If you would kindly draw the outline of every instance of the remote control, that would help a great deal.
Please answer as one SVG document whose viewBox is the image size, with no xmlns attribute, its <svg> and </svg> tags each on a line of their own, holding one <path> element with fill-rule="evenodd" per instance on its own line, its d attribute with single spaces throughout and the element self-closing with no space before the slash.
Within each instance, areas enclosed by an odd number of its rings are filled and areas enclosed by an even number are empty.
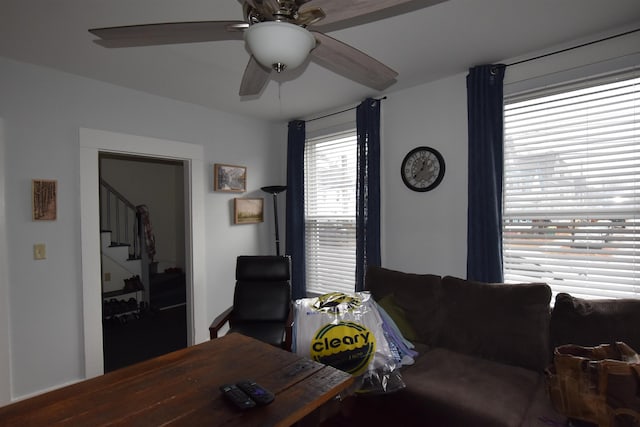
<svg viewBox="0 0 640 427">
<path fill-rule="evenodd" d="M 256 402 L 249 397 L 246 393 L 234 385 L 232 384 L 225 384 L 220 387 L 222 394 L 239 409 L 248 409 L 256 406 Z"/>
<path fill-rule="evenodd" d="M 245 380 L 237 383 L 237 387 L 243 391 L 254 401 L 259 405 L 266 405 L 272 402 L 275 397 L 273 393 L 267 390 L 259 385 L 253 381 L 249 380 Z"/>
</svg>

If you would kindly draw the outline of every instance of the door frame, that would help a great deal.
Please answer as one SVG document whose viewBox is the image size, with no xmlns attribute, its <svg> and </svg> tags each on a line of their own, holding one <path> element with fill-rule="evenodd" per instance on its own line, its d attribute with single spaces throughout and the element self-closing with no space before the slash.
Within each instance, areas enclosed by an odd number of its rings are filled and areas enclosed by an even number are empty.
<svg viewBox="0 0 640 427">
<path fill-rule="evenodd" d="M 203 230 L 205 229 L 204 212 L 205 177 L 203 161 L 204 151 L 202 146 L 169 140 L 138 136 L 92 129 L 80 128 L 80 187 L 82 272 L 85 379 L 104 374 L 102 315 L 99 207 L 99 152 L 105 152 L 128 155 L 139 155 L 183 161 L 185 166 L 185 262 L 187 297 L 187 338 L 188 346 L 208 340 L 207 329 L 206 296 L 205 243 Z"/>
<path fill-rule="evenodd" d="M 0 118 L 0 164 L 4 168 L 0 174 L 0 406 L 10 403 L 12 396 L 11 355 L 11 338 L 9 308 L 9 278 L 7 266 L 8 266 L 8 246 L 6 234 L 5 187 L 5 154 L 4 123 L 2 118 Z"/>
</svg>

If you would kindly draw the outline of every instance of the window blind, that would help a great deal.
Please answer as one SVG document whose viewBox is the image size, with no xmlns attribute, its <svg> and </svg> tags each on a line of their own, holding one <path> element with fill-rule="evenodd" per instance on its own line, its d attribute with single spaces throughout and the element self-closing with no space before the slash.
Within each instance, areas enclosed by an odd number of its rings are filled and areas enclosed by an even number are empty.
<svg viewBox="0 0 640 427">
<path fill-rule="evenodd" d="M 565 292 L 584 298 L 640 298 L 640 77 L 638 71 L 546 91 L 520 98 L 508 98 L 505 103 L 505 147 L 503 219 L 504 275 L 507 282 L 541 281 L 550 284 L 554 293 Z"/>
<path fill-rule="evenodd" d="M 355 130 L 315 138 L 307 140 L 305 147 L 305 230 L 307 285 L 307 292 L 322 294 L 337 291 L 353 292 L 355 287 L 356 235 L 356 190 L 357 168 L 357 139 Z"/>
</svg>

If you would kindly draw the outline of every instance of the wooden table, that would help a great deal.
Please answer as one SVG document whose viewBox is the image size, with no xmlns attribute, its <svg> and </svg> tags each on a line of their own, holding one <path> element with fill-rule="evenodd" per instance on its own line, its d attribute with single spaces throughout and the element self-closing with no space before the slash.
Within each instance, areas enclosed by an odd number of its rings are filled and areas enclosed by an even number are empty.
<svg viewBox="0 0 640 427">
<path fill-rule="evenodd" d="M 165 355 L 0 408 L 0 426 L 159 426 L 288 426 L 297 422 L 338 395 L 346 391 L 353 382 L 353 378 L 346 373 L 238 334 L 231 334 L 223 337 Z M 275 393 L 276 398 L 270 405 L 253 408 L 243 412 L 236 409 L 225 400 L 218 388 L 222 383 L 233 383 L 243 379 L 252 379 Z"/>
</svg>

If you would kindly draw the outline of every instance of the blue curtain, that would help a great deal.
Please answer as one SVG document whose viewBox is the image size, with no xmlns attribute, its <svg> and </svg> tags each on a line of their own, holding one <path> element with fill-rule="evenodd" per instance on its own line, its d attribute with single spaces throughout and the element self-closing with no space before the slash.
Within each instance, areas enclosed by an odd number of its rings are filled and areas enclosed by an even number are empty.
<svg viewBox="0 0 640 427">
<path fill-rule="evenodd" d="M 358 155 L 357 160 L 358 175 L 357 179 L 356 244 L 356 291 L 364 290 L 364 276 L 368 265 L 381 266 L 380 245 L 380 100 L 368 98 L 358 106 L 356 114 Z"/>
<path fill-rule="evenodd" d="M 505 65 L 484 65 L 471 68 L 467 77 L 468 129 L 468 219 L 467 279 L 489 282 L 503 282 L 502 229 L 502 189 L 503 167 L 503 82 L 505 70 Z"/>
<path fill-rule="evenodd" d="M 304 150 L 306 135 L 306 127 L 304 121 L 297 120 L 289 122 L 288 127 L 287 172 L 286 215 L 286 243 L 285 253 L 291 257 L 292 269 L 291 281 L 292 285 L 292 299 L 298 299 L 306 297 L 306 285 L 304 212 Z"/>
</svg>

